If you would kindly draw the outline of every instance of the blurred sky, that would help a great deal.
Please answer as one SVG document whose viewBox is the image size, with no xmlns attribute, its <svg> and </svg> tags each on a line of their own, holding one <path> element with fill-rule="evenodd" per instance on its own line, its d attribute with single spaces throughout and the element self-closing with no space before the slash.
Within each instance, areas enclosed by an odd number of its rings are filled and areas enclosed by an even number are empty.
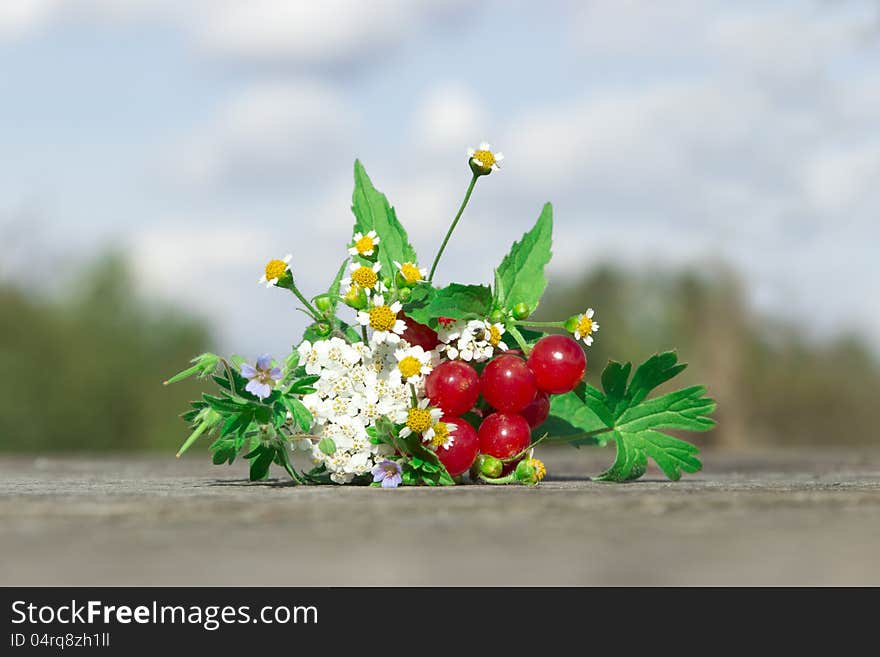
<svg viewBox="0 0 880 657">
<path fill-rule="evenodd" d="M 296 277 L 307 294 L 322 292 L 339 265 L 350 230 L 351 165 L 359 156 L 378 187 L 388 194 L 427 266 L 468 182 L 464 150 L 484 139 L 507 155 L 502 173 L 483 179 L 440 268 L 439 281 L 485 282 L 513 239 L 534 222 L 544 201 L 553 200 L 557 214 L 554 272 L 561 275 L 613 260 L 635 266 L 701 264 L 722 258 L 744 273 L 756 308 L 784 316 L 818 335 L 855 327 L 880 347 L 878 216 L 880 209 L 880 42 L 877 3 L 868 0 L 732 1 L 691 0 L 519 1 L 397 0 L 298 2 L 289 0 L 1 0 L 0 7 L 0 236 L 5 241 L 0 270 L 36 287 L 46 283 L 46 259 L 67 265 L 111 246 L 124 249 L 148 293 L 175 299 L 212 320 L 224 346 L 248 355 L 286 350 L 304 324 L 288 293 L 255 284 L 267 259 L 293 252 Z"/>
</svg>

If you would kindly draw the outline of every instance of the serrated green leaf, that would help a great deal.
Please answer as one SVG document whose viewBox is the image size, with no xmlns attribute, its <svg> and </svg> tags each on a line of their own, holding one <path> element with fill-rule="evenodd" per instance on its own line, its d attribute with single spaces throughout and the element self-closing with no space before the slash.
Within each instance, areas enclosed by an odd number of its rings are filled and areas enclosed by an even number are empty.
<svg viewBox="0 0 880 657">
<path fill-rule="evenodd" d="M 477 285 L 465 285 L 454 283 L 446 287 L 438 289 L 428 289 L 417 302 L 409 303 L 405 310 L 406 314 L 417 322 L 436 327 L 438 317 L 448 317 L 454 319 L 462 319 L 485 318 L 490 313 L 492 304 L 492 291 L 487 286 Z"/>
<path fill-rule="evenodd" d="M 552 228 L 552 205 L 546 203 L 535 225 L 529 232 L 525 233 L 519 242 L 515 242 L 495 272 L 496 289 L 495 298 L 498 307 L 510 310 L 518 303 L 526 303 L 534 312 L 548 283 L 543 270 L 551 258 Z"/>
<path fill-rule="evenodd" d="M 605 445 L 609 439 L 608 433 L 604 433 L 589 437 L 575 438 L 583 434 L 597 431 L 607 428 L 608 424 L 589 407 L 584 402 L 578 391 L 573 391 L 568 393 L 551 397 L 550 414 L 546 422 L 539 427 L 540 434 L 546 433 L 551 436 L 550 440 L 565 441 L 575 446 L 590 445 Z"/>
<path fill-rule="evenodd" d="M 614 431 L 614 439 L 617 445 L 617 456 L 612 467 L 596 479 L 606 481 L 630 481 L 641 477 L 647 468 L 647 457 L 652 458 L 669 479 L 675 481 L 679 480 L 682 472 L 695 473 L 701 469 L 702 464 L 697 457 L 698 448 L 687 442 L 654 430 L 645 430 L 637 432 Z"/>
<path fill-rule="evenodd" d="M 312 414 L 299 399 L 285 395 L 281 400 L 284 406 L 290 413 L 293 418 L 294 422 L 302 431 L 306 432 L 310 430 L 313 423 L 313 418 Z"/>
<path fill-rule="evenodd" d="M 274 446 L 261 444 L 245 456 L 250 462 L 249 477 L 251 481 L 258 481 L 266 479 L 268 475 L 270 467 L 276 456 L 276 451 Z"/>
<path fill-rule="evenodd" d="M 356 160 L 354 166 L 354 176 L 355 184 L 352 200 L 352 210 L 355 216 L 355 231 L 364 233 L 375 230 L 380 240 L 378 248 L 378 259 L 382 266 L 382 275 L 386 277 L 394 277 L 396 270 L 394 262 L 417 262 L 416 252 L 409 242 L 407 233 L 397 218 L 394 209 L 389 203 L 386 197 L 374 187 L 361 162 Z"/>
</svg>

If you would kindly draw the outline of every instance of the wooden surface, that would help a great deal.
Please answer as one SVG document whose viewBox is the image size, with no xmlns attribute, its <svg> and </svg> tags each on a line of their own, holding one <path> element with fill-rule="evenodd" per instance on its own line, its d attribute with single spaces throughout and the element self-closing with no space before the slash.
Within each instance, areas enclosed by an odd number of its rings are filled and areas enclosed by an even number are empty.
<svg viewBox="0 0 880 657">
<path fill-rule="evenodd" d="M 552 478 L 536 488 L 475 486 L 387 491 L 347 487 L 294 487 L 280 483 L 248 484 L 244 466 L 212 467 L 203 452 L 181 461 L 168 457 L 79 458 L 3 457 L 0 461 L 0 583 L 7 585 L 207 585 L 524 584 L 529 585 L 636 584 L 869 584 L 880 585 L 880 451 L 705 452 L 706 470 L 677 483 L 666 482 L 653 470 L 640 482 L 623 485 L 590 482 L 584 475 L 599 472 L 613 457 L 613 450 L 544 450 Z"/>
</svg>

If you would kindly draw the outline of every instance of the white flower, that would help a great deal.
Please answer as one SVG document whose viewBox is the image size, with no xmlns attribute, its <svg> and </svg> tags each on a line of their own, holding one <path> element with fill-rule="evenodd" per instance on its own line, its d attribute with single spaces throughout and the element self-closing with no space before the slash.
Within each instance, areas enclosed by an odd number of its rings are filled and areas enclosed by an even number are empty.
<svg viewBox="0 0 880 657">
<path fill-rule="evenodd" d="M 271 260 L 266 264 L 263 276 L 257 282 L 261 284 L 266 284 L 266 288 L 270 288 L 276 284 L 282 276 L 286 273 L 289 268 L 289 264 L 292 258 L 292 254 L 288 254 L 282 259 L 275 259 Z"/>
<path fill-rule="evenodd" d="M 477 149 L 469 148 L 467 152 L 470 163 L 482 172 L 487 173 L 499 170 L 499 163 L 504 160 L 504 155 L 499 152 L 493 152 L 489 143 L 482 142 Z"/>
<path fill-rule="evenodd" d="M 358 232 L 354 235 L 352 247 L 349 248 L 349 253 L 354 256 L 372 256 L 376 247 L 381 241 L 377 235 L 376 231 L 372 230 L 365 234 Z"/>
<path fill-rule="evenodd" d="M 593 320 L 594 312 L 593 308 L 588 308 L 585 312 L 577 317 L 577 323 L 573 333 L 576 340 L 583 340 L 587 346 L 592 345 L 593 341 L 592 334 L 599 330 L 599 324 Z"/>
<path fill-rule="evenodd" d="M 383 292 L 388 290 L 378 275 L 381 269 L 381 265 L 378 261 L 371 266 L 361 264 L 357 261 L 350 264 L 350 271 L 349 275 L 340 281 L 343 294 L 347 293 L 354 285 L 363 290 L 369 295 L 373 292 Z"/>
<path fill-rule="evenodd" d="M 430 445 L 435 451 L 442 448 L 447 449 L 451 448 L 454 443 L 455 438 L 453 432 L 457 429 L 457 425 L 451 424 L 442 421 L 438 421 L 433 427 L 433 435 L 430 440 Z"/>
<path fill-rule="evenodd" d="M 491 358 L 496 350 L 506 351 L 509 346 L 502 340 L 505 330 L 503 325 L 483 320 L 471 320 L 466 322 L 459 321 L 445 327 L 441 327 L 437 334 L 441 342 L 437 349 L 441 353 L 445 353 L 446 358 L 451 360 L 460 359 L 466 361 L 482 362 Z"/>
<path fill-rule="evenodd" d="M 394 264 L 408 285 L 412 285 L 427 280 L 428 272 L 426 268 L 419 268 L 416 263 L 408 262 L 401 263 L 394 260 Z"/>
<path fill-rule="evenodd" d="M 430 373 L 433 369 L 431 352 L 427 352 L 420 346 L 418 345 L 395 350 L 396 366 L 391 375 L 407 383 L 415 383 L 421 381 L 422 377 Z"/>
<path fill-rule="evenodd" d="M 400 437 L 405 438 L 413 433 L 421 434 L 423 441 L 428 442 L 432 440 L 435 434 L 434 425 L 439 421 L 444 412 L 439 408 L 428 408 L 429 400 L 425 397 L 417 405 L 408 409 L 405 425 L 400 431 Z"/>
<path fill-rule="evenodd" d="M 402 308 L 401 302 L 395 302 L 389 306 L 385 304 L 384 297 L 380 294 L 373 296 L 373 304 L 369 311 L 359 311 L 357 317 L 361 325 L 370 327 L 373 331 L 372 338 L 373 343 L 378 344 L 385 342 L 396 343 L 400 341 L 400 337 L 406 329 L 406 323 L 397 317 Z"/>
</svg>

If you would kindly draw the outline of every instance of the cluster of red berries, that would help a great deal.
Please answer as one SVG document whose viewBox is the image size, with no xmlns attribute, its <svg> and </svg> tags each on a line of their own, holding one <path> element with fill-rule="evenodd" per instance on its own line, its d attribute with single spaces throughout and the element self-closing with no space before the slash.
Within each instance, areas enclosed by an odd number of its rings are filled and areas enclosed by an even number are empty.
<svg viewBox="0 0 880 657">
<path fill-rule="evenodd" d="M 530 444 L 532 430 L 544 423 L 550 412 L 550 395 L 570 392 L 582 379 L 586 370 L 586 357 L 580 345 L 568 336 L 553 335 L 542 338 L 534 346 L 526 360 L 520 351 L 507 351 L 488 362 L 480 374 L 470 364 L 460 361 L 443 361 L 426 378 L 426 392 L 432 404 L 444 411 L 443 421 L 455 427 L 453 444 L 448 448 L 440 448 L 436 454 L 453 477 L 469 470 L 479 454 L 485 454 L 507 462 L 506 472 L 517 465 L 509 460 L 524 452 Z M 466 414 L 476 419 L 477 428 L 461 417 Z M 414 326 L 410 339 L 417 339 Z"/>
</svg>

